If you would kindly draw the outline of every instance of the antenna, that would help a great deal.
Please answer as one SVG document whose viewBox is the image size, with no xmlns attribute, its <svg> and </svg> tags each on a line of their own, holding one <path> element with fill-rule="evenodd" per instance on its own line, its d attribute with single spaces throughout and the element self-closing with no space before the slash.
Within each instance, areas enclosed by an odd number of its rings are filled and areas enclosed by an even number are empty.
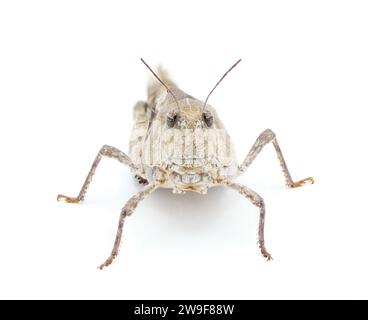
<svg viewBox="0 0 368 320">
<path fill-rule="evenodd" d="M 166 88 L 167 92 L 171 94 L 172 98 L 173 97 L 176 104 L 178 108 L 178 109 L 180 113 L 180 108 L 177 100 L 175 96 L 171 90 L 169 88 L 158 76 L 152 69 L 145 61 L 143 58 L 139 58 L 150 71 L 159 82 Z"/>
<path fill-rule="evenodd" d="M 216 84 L 210 92 L 207 97 L 204 103 L 203 109 L 201 110 L 204 110 L 207 104 L 207 102 L 209 98 L 213 92 L 222 81 L 232 69 L 233 69 L 240 63 L 242 59 L 239 59 L 235 64 L 231 66 L 228 70 L 221 78 Z"/>
</svg>

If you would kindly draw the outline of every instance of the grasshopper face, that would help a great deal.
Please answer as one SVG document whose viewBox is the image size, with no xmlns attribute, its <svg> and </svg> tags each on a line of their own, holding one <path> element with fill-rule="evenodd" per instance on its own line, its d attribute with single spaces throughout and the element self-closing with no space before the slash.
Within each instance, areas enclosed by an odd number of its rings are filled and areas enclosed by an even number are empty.
<svg viewBox="0 0 368 320">
<path fill-rule="evenodd" d="M 144 162 L 146 166 L 146 172 L 150 173 L 162 182 L 167 188 L 172 188 L 175 193 L 190 191 L 205 193 L 208 187 L 225 178 L 235 174 L 237 164 L 235 153 L 231 140 L 217 114 L 214 108 L 208 106 L 203 111 L 203 102 L 188 96 L 178 101 L 179 107 L 175 104 L 163 102 L 158 108 L 158 112 L 153 120 L 144 144 Z"/>
</svg>

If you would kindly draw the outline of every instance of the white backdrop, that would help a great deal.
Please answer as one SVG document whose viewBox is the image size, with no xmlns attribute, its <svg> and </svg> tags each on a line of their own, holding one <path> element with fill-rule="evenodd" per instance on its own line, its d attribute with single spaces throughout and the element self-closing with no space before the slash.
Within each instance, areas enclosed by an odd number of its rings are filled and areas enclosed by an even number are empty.
<svg viewBox="0 0 368 320">
<path fill-rule="evenodd" d="M 261 298 L 367 298 L 367 271 L 368 214 L 366 205 L 367 181 L 366 113 L 368 100 L 368 3 L 363 1 L 72 1 L 2 1 L 0 5 L 0 129 L 1 141 L 0 192 L 0 298 Z M 56 202 L 56 194 L 77 195 L 97 151 L 105 143 L 126 151 L 132 122 L 132 107 L 137 100 L 145 99 L 148 70 L 138 61 L 141 56 L 153 65 L 162 63 L 181 87 L 202 100 L 225 70 L 240 57 L 244 60 L 224 81 L 211 98 L 235 142 L 239 160 L 241 162 L 257 136 L 267 127 L 275 131 L 292 175 L 296 179 L 314 176 L 315 185 L 292 190 L 286 188 L 276 156 L 271 146 L 266 147 L 246 174 L 238 180 L 260 193 L 266 201 L 266 243 L 275 260 L 269 263 L 260 255 L 256 243 L 258 210 L 234 191 L 221 188 L 211 189 L 207 197 L 197 194 L 175 195 L 166 190 L 158 191 L 141 204 L 125 226 L 123 244 L 119 257 L 113 265 L 101 272 L 96 268 L 111 252 L 120 210 L 126 200 L 140 188 L 126 168 L 113 160 L 103 160 L 83 204 L 73 205 Z"/>
</svg>

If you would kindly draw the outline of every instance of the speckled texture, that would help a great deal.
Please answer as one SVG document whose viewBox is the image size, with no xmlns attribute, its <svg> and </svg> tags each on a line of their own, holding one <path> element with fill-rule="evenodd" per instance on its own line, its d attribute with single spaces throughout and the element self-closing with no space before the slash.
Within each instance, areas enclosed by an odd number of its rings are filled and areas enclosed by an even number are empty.
<svg viewBox="0 0 368 320">
<path fill-rule="evenodd" d="M 163 181 L 160 187 L 172 189 L 176 193 L 191 191 L 206 193 L 207 188 L 217 184 L 218 180 L 235 176 L 237 169 L 236 153 L 231 139 L 213 107 L 207 105 L 204 117 L 203 108 L 203 102 L 189 95 L 180 89 L 168 78 L 167 73 L 160 69 L 158 73 L 160 77 L 175 95 L 177 102 L 158 81 L 151 81 L 148 88 L 148 96 L 147 103 L 140 103 L 136 105 L 134 113 L 134 125 L 131 137 L 129 155 L 133 163 L 138 167 L 139 175 L 149 181 Z M 168 115 L 177 114 L 177 122 L 170 128 L 167 123 Z M 176 109 L 179 104 L 180 112 Z"/>
<path fill-rule="evenodd" d="M 158 188 L 170 188 L 175 193 L 182 193 L 192 191 L 205 194 L 208 188 L 217 185 L 223 185 L 235 190 L 245 197 L 258 208 L 260 213 L 258 235 L 258 242 L 263 256 L 269 260 L 272 258 L 265 248 L 264 230 L 265 220 L 265 205 L 263 199 L 254 191 L 243 185 L 233 182 L 234 178 L 245 172 L 266 144 L 272 142 L 275 149 L 285 177 L 287 186 L 295 188 L 314 181 L 310 178 L 293 182 L 275 135 L 271 130 L 267 129 L 258 138 L 243 162 L 238 165 L 234 148 L 231 139 L 213 107 L 207 104 L 204 109 L 204 102 L 196 99 L 178 88 L 161 67 L 158 72 L 159 76 L 169 89 L 170 95 L 165 87 L 155 79 L 149 82 L 147 102 L 138 102 L 134 108 L 134 124 L 129 143 L 129 156 L 114 147 L 108 146 L 103 146 L 97 155 L 79 194 L 76 198 L 59 195 L 57 199 L 76 204 L 84 199 L 89 185 L 100 161 L 104 156 L 116 159 L 129 167 L 141 184 L 145 184 L 145 188 L 128 200 L 121 212 L 115 242 L 110 256 L 104 263 L 100 265 L 100 269 L 111 264 L 118 254 L 125 218 L 133 213 L 139 202 Z"/>
</svg>

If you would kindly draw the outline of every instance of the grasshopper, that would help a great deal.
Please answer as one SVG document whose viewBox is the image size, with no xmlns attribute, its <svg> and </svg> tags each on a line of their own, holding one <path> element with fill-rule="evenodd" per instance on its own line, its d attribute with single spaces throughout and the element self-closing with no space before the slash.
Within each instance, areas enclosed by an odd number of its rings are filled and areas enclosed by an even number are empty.
<svg viewBox="0 0 368 320">
<path fill-rule="evenodd" d="M 208 104 L 208 99 L 218 85 L 225 77 L 241 60 L 240 59 L 223 75 L 210 92 L 204 102 L 195 98 L 181 90 L 171 79 L 163 69 L 159 67 L 157 75 L 145 61 L 141 59 L 145 66 L 149 69 L 153 76 L 149 83 L 147 101 L 137 103 L 134 108 L 134 124 L 130 140 L 128 155 L 114 147 L 105 145 L 100 149 L 77 197 L 69 197 L 62 195 L 58 195 L 57 200 L 63 200 L 69 203 L 78 203 L 84 200 L 86 193 L 100 161 L 104 157 L 114 158 L 131 169 L 140 184 L 144 185 L 143 189 L 129 199 L 121 210 L 117 233 L 111 254 L 98 268 L 102 269 L 110 265 L 118 255 L 124 225 L 126 217 L 131 215 L 139 203 L 158 188 L 169 188 L 175 193 L 182 193 L 189 191 L 206 194 L 208 188 L 216 186 L 225 186 L 235 190 L 246 198 L 259 209 L 258 244 L 262 255 L 268 260 L 272 259 L 265 246 L 264 234 L 265 216 L 265 204 L 263 198 L 257 193 L 251 189 L 234 181 L 234 179 L 246 171 L 266 144 L 272 143 L 277 155 L 288 187 L 295 188 L 315 181 L 311 177 L 294 182 L 288 169 L 274 132 L 269 129 L 262 132 L 257 139 L 242 163 L 238 165 L 233 144 L 215 109 Z"/>
</svg>

